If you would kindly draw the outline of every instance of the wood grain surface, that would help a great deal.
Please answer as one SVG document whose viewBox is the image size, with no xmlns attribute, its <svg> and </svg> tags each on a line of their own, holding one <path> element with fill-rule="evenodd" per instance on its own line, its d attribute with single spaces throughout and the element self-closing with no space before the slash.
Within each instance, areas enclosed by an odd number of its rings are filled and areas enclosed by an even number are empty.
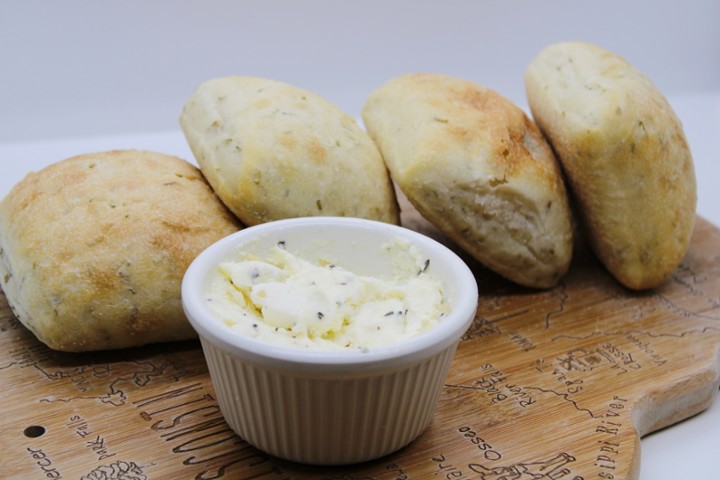
<svg viewBox="0 0 720 480">
<path fill-rule="evenodd" d="M 70 354 L 51 351 L 33 337 L 13 316 L 4 295 L 0 295 L 0 405 L 4 413 L 0 431 L 0 478 L 17 479 L 253 479 L 398 480 L 421 479 L 547 480 L 638 479 L 640 436 L 688 417 L 706 408 L 716 395 L 720 381 L 720 229 L 698 217 L 691 249 L 669 282 L 655 290 L 638 294 L 620 287 L 579 241 L 571 271 L 559 286 L 545 292 L 526 289 L 511 284 L 464 257 L 476 273 L 481 294 L 476 319 L 460 344 L 431 426 L 411 445 L 392 455 L 363 465 L 323 468 L 293 464 L 267 456 L 247 444 L 227 427 L 217 405 L 199 342 L 167 344 L 113 352 Z M 443 237 L 409 208 L 404 208 L 403 224 L 448 243 Z"/>
</svg>

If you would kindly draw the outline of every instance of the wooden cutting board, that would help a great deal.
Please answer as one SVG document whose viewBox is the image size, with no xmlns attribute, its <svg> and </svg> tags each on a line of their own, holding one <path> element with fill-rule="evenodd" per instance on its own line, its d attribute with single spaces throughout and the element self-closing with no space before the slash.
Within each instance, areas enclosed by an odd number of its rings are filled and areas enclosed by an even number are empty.
<svg viewBox="0 0 720 480">
<path fill-rule="evenodd" d="M 632 293 L 615 282 L 579 243 L 570 273 L 558 287 L 548 291 L 533 291 L 510 284 L 465 257 L 476 273 L 480 289 L 479 313 L 459 347 L 431 426 L 411 445 L 391 456 L 363 465 L 338 468 L 307 467 L 274 459 L 252 448 L 229 430 L 219 411 L 199 342 L 168 344 L 115 352 L 72 354 L 53 352 L 35 339 L 13 316 L 4 295 L 0 295 L 0 406 L 4 414 L 0 430 L 0 477 L 12 479 L 252 479 L 401 480 L 416 479 L 553 480 L 636 479 L 639 474 L 639 437 L 704 410 L 716 395 L 720 381 L 720 230 L 699 217 L 689 253 L 668 284 L 647 293 Z M 404 209 L 403 224 L 447 242 L 411 209 Z"/>
</svg>

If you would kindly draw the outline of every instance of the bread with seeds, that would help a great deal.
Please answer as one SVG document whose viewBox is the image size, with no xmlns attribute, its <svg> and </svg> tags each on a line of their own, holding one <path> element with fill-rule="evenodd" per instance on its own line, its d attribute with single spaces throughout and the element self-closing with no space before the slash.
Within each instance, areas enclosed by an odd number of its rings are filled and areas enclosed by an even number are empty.
<svg viewBox="0 0 720 480">
<path fill-rule="evenodd" d="M 421 214 L 483 264 L 514 282 L 531 287 L 546 288 L 557 284 L 567 271 L 572 255 L 572 223 L 564 184 L 555 157 L 534 123 L 514 104 L 494 91 L 469 81 L 438 74 L 412 74 L 393 79 L 370 94 L 363 109 L 363 118 L 368 131 L 379 147 L 394 180 Z"/>
<path fill-rule="evenodd" d="M 564 169 L 592 246 L 599 259 L 617 280 L 630 289 L 641 290 L 659 286 L 669 278 L 679 265 L 688 249 L 695 221 L 696 185 L 692 156 L 680 122 L 668 102 L 654 84 L 640 71 L 618 55 L 592 44 L 579 42 L 566 42 L 549 46 L 540 52 L 527 69 L 525 79 L 528 99 L 534 118 L 551 143 Z"/>
<path fill-rule="evenodd" d="M 253 77 L 227 77 L 209 80 L 201 84 L 191 96 L 182 110 L 180 123 L 188 143 L 202 171 L 220 198 L 247 226 L 285 218 L 308 216 L 345 216 L 366 218 L 395 224 L 399 222 L 399 211 L 389 175 L 377 148 L 354 119 L 317 94 L 279 81 Z"/>
<path fill-rule="evenodd" d="M 64 160 L 29 174 L 14 187 L 0 203 L 0 283 L 9 303 L 20 322 L 52 349 L 73 352 L 125 348 L 153 343 L 189 339 L 197 336 L 183 313 L 180 295 L 181 282 L 186 269 L 198 253 L 215 241 L 242 228 L 236 218 L 222 205 L 196 167 L 179 158 L 151 152 L 127 150 L 86 154 Z"/>
</svg>

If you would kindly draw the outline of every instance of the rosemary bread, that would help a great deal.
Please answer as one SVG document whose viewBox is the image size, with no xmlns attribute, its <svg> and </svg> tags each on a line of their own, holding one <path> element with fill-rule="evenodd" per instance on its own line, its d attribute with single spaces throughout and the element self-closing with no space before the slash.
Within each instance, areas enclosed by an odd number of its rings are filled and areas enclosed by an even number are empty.
<svg viewBox="0 0 720 480">
<path fill-rule="evenodd" d="M 648 78 L 622 58 L 593 44 L 569 42 L 552 45 L 541 51 L 528 67 L 525 77 L 528 100 L 535 120 L 549 140 L 562 164 L 592 245 L 598 257 L 615 278 L 628 288 L 641 290 L 658 286 L 668 278 L 681 262 L 688 248 L 695 218 L 696 186 L 692 157 L 680 123 L 667 101 Z"/>
<path fill-rule="evenodd" d="M 0 203 L 0 281 L 8 301 L 20 322 L 52 349 L 73 352 L 122 348 L 158 342 L 188 339 L 196 335 L 183 313 L 180 296 L 181 281 L 186 269 L 197 254 L 211 243 L 239 229 L 240 224 L 215 196 L 197 168 L 178 158 L 144 151 L 112 151 L 72 157 L 25 176 Z"/>
<path fill-rule="evenodd" d="M 573 241 L 571 215 L 560 169 L 551 150 L 534 124 L 517 106 L 494 91 L 464 80 L 442 75 L 416 74 L 394 78 L 370 94 L 363 109 L 363 118 L 368 131 L 379 147 L 394 180 L 422 215 L 484 265 L 510 280 L 531 287 L 544 288 L 554 286 L 567 271 L 571 258 Z"/>
<path fill-rule="evenodd" d="M 389 175 L 377 148 L 355 120 L 318 95 L 278 81 L 252 77 L 227 77 L 206 81 L 197 88 L 181 111 L 180 123 L 188 143 L 202 171 L 219 197 L 247 226 L 285 218 L 307 216 L 352 216 L 398 224 L 399 210 Z"/>
</svg>

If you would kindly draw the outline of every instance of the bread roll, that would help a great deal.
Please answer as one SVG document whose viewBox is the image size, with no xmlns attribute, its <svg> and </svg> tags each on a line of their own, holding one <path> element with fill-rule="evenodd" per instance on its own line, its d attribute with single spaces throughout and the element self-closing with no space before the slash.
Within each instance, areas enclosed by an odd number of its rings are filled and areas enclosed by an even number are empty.
<svg viewBox="0 0 720 480">
<path fill-rule="evenodd" d="M 572 235 L 571 216 L 560 170 L 550 149 L 537 128 L 519 108 L 494 91 L 464 80 L 441 75 L 417 74 L 398 77 L 371 93 L 363 109 L 363 118 L 369 132 L 380 148 L 393 178 L 420 213 L 478 260 L 504 277 L 526 286 L 544 288 L 554 286 L 567 271 L 572 253 Z"/>
<path fill-rule="evenodd" d="M 186 269 L 197 254 L 211 243 L 239 229 L 240 225 L 213 193 L 198 169 L 181 159 L 156 153 L 137 151 L 113 151 L 72 157 L 25 176 L 0 203 L 0 281 L 9 303 L 19 320 L 43 342 L 53 349 L 73 352 L 122 348 L 152 343 L 193 338 L 196 334 L 183 314 L 180 296 L 181 281 Z"/>
<path fill-rule="evenodd" d="M 226 77 L 207 81 L 199 86 L 185 105 L 180 118 L 180 123 L 200 168 L 220 198 L 247 226 L 285 218 L 307 216 L 352 216 L 398 224 L 399 212 L 388 172 L 376 147 L 356 121 L 316 94 L 273 80 L 249 77 Z"/>
<path fill-rule="evenodd" d="M 534 118 L 552 144 L 565 171 L 594 250 L 607 269 L 625 286 L 637 290 L 655 287 L 663 283 L 679 265 L 687 250 L 694 225 L 696 202 L 696 186 L 692 157 L 680 122 L 663 96 L 647 77 L 619 56 L 591 44 L 571 42 L 547 46 L 530 64 L 525 76 L 528 99 Z"/>
</svg>

